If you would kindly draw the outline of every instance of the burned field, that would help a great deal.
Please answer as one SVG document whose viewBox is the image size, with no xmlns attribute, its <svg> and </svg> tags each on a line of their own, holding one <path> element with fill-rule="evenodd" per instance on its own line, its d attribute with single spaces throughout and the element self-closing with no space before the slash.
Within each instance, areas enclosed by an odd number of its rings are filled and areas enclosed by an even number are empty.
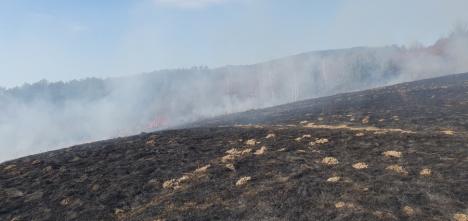
<svg viewBox="0 0 468 221">
<path fill-rule="evenodd" d="M 6 162 L 0 165 L 0 220 L 458 220 L 468 221 L 468 74 L 463 74 L 310 100 L 256 111 L 251 111 L 198 122 L 187 129 L 171 130 L 81 145 Z"/>
</svg>

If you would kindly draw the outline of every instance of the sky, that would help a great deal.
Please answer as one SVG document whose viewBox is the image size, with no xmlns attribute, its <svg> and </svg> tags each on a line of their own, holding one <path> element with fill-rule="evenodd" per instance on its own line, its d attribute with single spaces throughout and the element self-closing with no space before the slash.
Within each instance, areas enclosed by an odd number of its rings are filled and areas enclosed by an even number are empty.
<svg viewBox="0 0 468 221">
<path fill-rule="evenodd" d="M 218 67 L 226 65 L 249 64 L 309 51 L 364 46 L 431 44 L 439 38 L 448 34 L 457 23 L 466 23 L 468 19 L 468 1 L 463 0 L 301 0 L 94 0 L 0 0 L 0 87 L 12 87 L 45 79 L 52 81 L 65 81 L 90 77 L 108 77 L 129 75 L 163 69 L 182 68 L 203 65 Z"/>
</svg>

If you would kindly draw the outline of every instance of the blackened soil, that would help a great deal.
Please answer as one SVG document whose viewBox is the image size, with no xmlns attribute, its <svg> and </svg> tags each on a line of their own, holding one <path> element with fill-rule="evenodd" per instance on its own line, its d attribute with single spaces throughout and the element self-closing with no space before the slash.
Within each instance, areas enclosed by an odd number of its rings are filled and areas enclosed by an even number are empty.
<svg viewBox="0 0 468 221">
<path fill-rule="evenodd" d="M 197 123 L 195 128 L 165 131 L 81 145 L 18 159 L 0 164 L 0 220 L 455 220 L 468 214 L 468 74 L 463 74 L 305 101 L 261 110 L 226 116 Z M 357 162 L 368 168 L 357 169 Z"/>
</svg>

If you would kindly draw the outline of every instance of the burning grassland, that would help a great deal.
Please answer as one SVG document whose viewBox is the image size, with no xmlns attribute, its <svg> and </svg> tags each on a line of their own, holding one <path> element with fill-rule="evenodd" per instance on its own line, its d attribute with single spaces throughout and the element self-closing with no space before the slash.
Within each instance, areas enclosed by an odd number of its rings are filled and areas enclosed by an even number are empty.
<svg viewBox="0 0 468 221">
<path fill-rule="evenodd" d="M 362 96 L 348 94 L 277 107 L 252 113 L 245 113 L 240 120 L 234 116 L 224 116 L 222 127 L 212 122 L 222 122 L 215 119 L 203 127 L 165 131 L 97 142 L 31 156 L 0 164 L 0 220 L 263 220 L 447 220 L 466 221 L 468 205 L 467 185 L 468 181 L 468 134 L 466 129 L 468 108 L 457 101 L 465 99 L 465 86 L 450 80 L 441 80 L 448 88 L 441 89 L 432 81 L 362 92 Z M 450 101 L 452 106 L 436 105 L 440 102 L 429 98 L 435 94 Z M 400 92 L 406 88 L 404 100 Z M 233 126 L 242 124 L 251 126 Z"/>
</svg>

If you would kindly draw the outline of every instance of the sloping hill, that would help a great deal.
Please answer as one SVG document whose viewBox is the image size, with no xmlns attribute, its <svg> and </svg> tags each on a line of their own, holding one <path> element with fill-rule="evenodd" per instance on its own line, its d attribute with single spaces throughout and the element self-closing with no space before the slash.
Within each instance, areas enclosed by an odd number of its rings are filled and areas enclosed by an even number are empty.
<svg viewBox="0 0 468 221">
<path fill-rule="evenodd" d="M 467 71 L 468 31 L 458 31 L 426 47 L 389 46 L 385 47 L 364 47 L 310 52 L 249 65 L 234 65 L 210 69 L 206 67 L 196 67 L 189 69 L 162 70 L 144 74 L 117 78 L 101 79 L 94 78 L 52 83 L 44 81 L 5 90 L 0 87 L 0 162 L 19 157 L 80 143 L 100 140 L 120 136 L 126 136 L 145 131 L 160 130 L 223 114 L 239 112 L 254 108 L 258 109 L 308 99 L 355 91 L 359 91 L 381 86 L 439 76 L 451 73 L 459 73 Z M 42 129 L 46 124 L 48 129 Z"/>
<path fill-rule="evenodd" d="M 18 159 L 0 164 L 0 220 L 458 220 L 467 220 L 468 208 L 468 74 L 459 74 L 359 92 L 303 101 L 261 110 L 225 116 L 196 123 L 191 128 L 150 133 L 77 146 Z"/>
</svg>

